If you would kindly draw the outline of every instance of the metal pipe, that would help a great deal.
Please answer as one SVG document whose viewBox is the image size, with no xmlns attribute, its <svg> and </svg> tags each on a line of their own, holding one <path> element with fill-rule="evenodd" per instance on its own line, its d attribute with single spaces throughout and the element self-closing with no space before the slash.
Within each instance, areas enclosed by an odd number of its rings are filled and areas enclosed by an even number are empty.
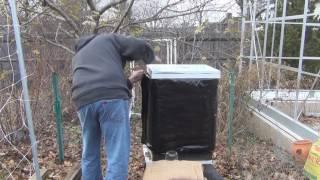
<svg viewBox="0 0 320 180">
<path fill-rule="evenodd" d="M 174 58 L 175 56 L 174 60 L 174 64 L 177 64 L 177 41 L 175 37 L 174 42 Z"/>
<path fill-rule="evenodd" d="M 169 64 L 170 60 L 170 54 L 169 41 L 166 41 L 167 47 L 167 64 Z"/>
<path fill-rule="evenodd" d="M 172 39 L 169 40 L 170 44 L 170 64 L 173 64 L 173 43 Z"/>
<path fill-rule="evenodd" d="M 309 0 L 305 0 L 304 13 L 303 23 L 302 30 L 301 38 L 300 51 L 300 56 L 298 70 L 297 84 L 296 91 L 296 100 L 298 100 L 299 95 L 299 91 L 301 78 L 301 74 L 303 62 L 304 50 L 305 44 L 306 26 L 308 14 L 307 14 L 309 2 Z M 298 102 L 295 103 L 294 117 L 297 121 L 298 119 Z"/>
<path fill-rule="evenodd" d="M 283 47 L 284 37 L 285 21 L 286 14 L 287 8 L 287 0 L 284 0 L 283 5 L 283 9 L 281 22 L 282 22 L 281 26 L 281 30 L 280 41 L 279 50 L 278 65 L 280 66 L 282 63 L 282 59 L 281 59 L 283 55 Z M 280 68 L 278 68 L 277 76 L 277 80 L 276 89 L 279 89 L 280 88 L 280 84 L 281 72 Z M 278 92 L 277 90 L 276 97 L 278 97 Z"/>
<path fill-rule="evenodd" d="M 170 42 L 170 64 L 172 64 L 173 58 L 173 45 L 172 40 L 168 42 Z"/>
<path fill-rule="evenodd" d="M 172 40 L 173 39 L 155 39 L 151 41 L 161 42 L 159 41 L 164 41 L 166 42 L 167 50 L 167 64 L 172 64 L 173 62 L 173 45 L 174 47 Z M 177 53 L 176 52 L 176 48 L 175 51 L 175 57 Z M 176 56 L 175 59 L 176 63 L 177 62 L 176 60 Z"/>
<path fill-rule="evenodd" d="M 283 24 L 290 25 L 303 25 L 303 23 L 301 22 L 286 22 Z M 319 27 L 320 27 L 320 24 L 318 23 L 306 23 L 306 26 Z M 269 20 L 269 23 L 276 24 L 282 24 L 282 22 L 278 22 L 272 21 Z M 264 24 L 267 22 L 265 21 L 255 21 L 256 23 L 260 24 Z M 250 24 L 253 22 L 249 21 L 245 21 L 246 24 Z"/>
<path fill-rule="evenodd" d="M 264 89 L 264 84 L 265 68 L 265 60 L 267 44 L 268 37 L 268 33 L 269 17 L 269 10 L 270 0 L 268 0 L 267 3 L 266 21 L 265 27 L 264 42 L 263 46 L 262 63 L 262 89 Z M 262 90 L 259 92 L 261 92 L 260 95 L 260 100 L 262 97 Z"/>
<path fill-rule="evenodd" d="M 243 60 L 244 50 L 245 33 L 245 21 L 247 13 L 247 0 L 243 0 L 242 21 L 241 30 L 241 34 L 240 51 L 240 56 L 239 71 L 241 74 Z"/>
<path fill-rule="evenodd" d="M 274 48 L 275 32 L 276 32 L 275 29 L 276 31 L 275 27 L 276 29 L 276 24 L 273 24 L 273 30 L 272 37 L 271 52 L 271 56 L 273 56 Z M 268 83 L 268 87 L 270 90 L 271 78 L 272 69 L 270 66 L 269 71 L 269 76 Z M 278 16 L 277 15 L 277 8 L 278 0 L 276 0 L 275 5 L 274 17 Z M 269 61 L 273 62 L 273 58 Z"/>
<path fill-rule="evenodd" d="M 27 77 L 26 73 L 24 61 L 22 45 L 20 32 L 20 28 L 19 21 L 17 15 L 16 3 L 15 0 L 10 0 L 9 3 L 11 10 L 13 25 L 16 43 L 17 52 L 19 63 L 19 71 L 20 71 L 23 90 L 23 99 L 26 115 L 30 138 L 32 151 L 33 159 L 33 163 L 37 179 L 37 180 L 41 180 L 40 170 L 39 168 L 37 146 L 36 137 L 34 131 L 32 116 L 32 112 L 30 104 L 30 100 L 29 96 L 27 79 L 23 77 Z"/>
<path fill-rule="evenodd" d="M 278 66 L 280 65 L 273 63 L 268 63 L 271 65 L 281 69 L 288 70 L 294 72 L 298 72 L 299 69 L 297 68 L 287 66 L 283 65 Z M 315 77 L 320 77 L 320 75 L 317 74 L 304 71 L 301 71 L 301 74 L 310 76 Z"/>
<path fill-rule="evenodd" d="M 252 25 L 251 28 L 251 40 L 250 55 L 249 67 L 249 71 L 250 73 L 253 59 L 254 44 L 255 38 L 255 20 L 254 22 L 255 18 L 254 18 L 255 16 L 256 2 L 255 0 L 253 5 L 254 7 L 252 7 L 252 1 L 250 4 L 250 9 L 251 17 L 250 17 L 252 21 L 250 22 L 252 22 L 251 25 Z M 251 9 L 253 8 L 253 10 Z M 253 14 L 255 15 L 252 15 Z"/>
<path fill-rule="evenodd" d="M 312 61 L 314 61 L 312 60 L 316 61 L 320 60 L 320 57 L 313 57 L 307 56 L 303 56 L 302 59 Z M 281 59 L 288 60 L 299 60 L 300 58 L 301 57 L 281 57 Z M 272 59 L 277 58 L 279 57 L 272 56 L 263 57 L 266 59 Z M 250 56 L 243 56 L 243 58 L 250 58 Z M 264 58 L 261 56 L 259 56 L 256 58 L 260 59 Z M 255 56 L 254 56 L 252 57 L 257 57 Z"/>
<path fill-rule="evenodd" d="M 284 21 L 289 20 L 295 20 L 304 19 L 304 16 L 311 17 L 317 15 L 316 13 L 311 13 L 311 14 L 295 15 L 289 16 L 285 16 L 281 17 L 271 18 L 270 21 L 281 21 L 286 20 Z M 287 5 L 285 2 L 287 2 L 287 0 L 284 1 L 284 7 L 288 6 Z"/>
<path fill-rule="evenodd" d="M 257 0 L 254 0 L 253 14 L 252 12 L 251 17 L 253 19 L 254 19 L 253 23 L 254 25 L 252 33 L 253 31 L 253 46 L 255 54 L 255 58 L 257 69 L 257 76 L 259 80 L 259 88 L 261 88 L 260 74 L 258 60 L 257 62 L 258 58 L 259 55 L 258 54 L 256 42 L 255 36 L 257 36 L 257 41 L 260 53 L 261 54 L 262 54 L 261 47 L 260 48 L 260 43 L 258 35 L 256 31 L 255 17 L 257 5 Z"/>
</svg>

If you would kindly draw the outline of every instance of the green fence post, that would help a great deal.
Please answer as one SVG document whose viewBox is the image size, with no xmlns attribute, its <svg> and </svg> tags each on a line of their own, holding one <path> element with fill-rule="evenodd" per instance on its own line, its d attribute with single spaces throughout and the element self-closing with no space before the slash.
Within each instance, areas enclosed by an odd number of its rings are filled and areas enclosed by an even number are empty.
<svg viewBox="0 0 320 180">
<path fill-rule="evenodd" d="M 232 125 L 233 119 L 234 107 L 234 103 L 235 85 L 235 75 L 233 71 L 232 70 L 229 74 L 230 91 L 229 92 L 229 105 L 228 120 L 227 127 L 228 125 L 228 139 L 227 137 L 228 153 L 229 157 L 231 156 L 232 150 L 231 152 L 232 144 Z"/>
<path fill-rule="evenodd" d="M 55 72 L 53 72 L 52 77 L 52 86 L 54 98 L 54 110 L 56 119 L 57 139 L 59 155 L 59 159 L 61 162 L 64 161 L 64 152 L 63 133 L 63 129 L 62 118 L 61 103 L 61 99 L 59 89 L 59 78 L 57 73 Z"/>
</svg>

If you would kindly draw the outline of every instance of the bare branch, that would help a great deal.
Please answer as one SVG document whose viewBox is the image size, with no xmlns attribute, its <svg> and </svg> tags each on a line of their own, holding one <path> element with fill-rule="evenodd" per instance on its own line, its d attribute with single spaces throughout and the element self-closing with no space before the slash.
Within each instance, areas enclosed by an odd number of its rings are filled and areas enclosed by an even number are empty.
<svg viewBox="0 0 320 180">
<path fill-rule="evenodd" d="M 173 3 L 167 5 L 163 7 L 152 16 L 145 19 L 139 20 L 134 22 L 130 22 L 122 27 L 123 28 L 127 27 L 128 26 L 138 24 L 155 21 L 158 20 L 166 19 L 170 19 L 178 17 L 185 16 L 201 12 L 205 11 L 207 11 L 203 9 L 207 4 L 213 1 L 214 0 L 208 0 L 204 2 L 200 5 L 190 8 L 184 11 L 182 11 L 178 14 L 166 16 L 160 17 L 160 14 L 165 10 L 170 10 L 169 8 L 174 6 L 183 1 L 185 0 L 180 0 Z"/>
<path fill-rule="evenodd" d="M 92 0 L 87 0 L 87 3 L 92 11 L 96 11 L 96 8 Z"/>
<path fill-rule="evenodd" d="M 45 14 L 44 15 L 54 18 L 59 21 L 66 22 L 65 18 L 62 17 L 58 15 L 53 14 L 55 13 L 49 12 Z"/>
<path fill-rule="evenodd" d="M 101 10 L 99 10 L 99 14 L 101 15 L 106 11 L 111 8 L 114 7 L 119 4 L 126 2 L 128 0 L 120 0 L 118 1 L 112 2 L 101 8 Z"/>
<path fill-rule="evenodd" d="M 115 27 L 116 22 L 118 22 L 118 20 L 116 19 L 111 19 L 107 21 L 109 22 L 108 23 L 104 23 L 100 25 L 97 29 L 98 30 L 105 28 L 107 28 L 114 29 Z"/>
<path fill-rule="evenodd" d="M 155 17 L 150 17 L 142 20 L 134 21 L 136 22 L 131 22 L 122 27 L 123 28 L 133 25 L 144 23 L 155 21 L 155 20 L 170 19 L 178 17 L 185 16 L 192 14 L 198 13 L 202 11 L 203 10 L 198 9 L 200 10 L 197 10 L 185 13 L 173 15 L 171 16 Z"/>
<path fill-rule="evenodd" d="M 74 34 L 72 34 L 66 30 L 62 28 L 61 27 L 61 31 L 65 33 L 68 37 L 72 38 L 76 38 L 78 37 Z"/>
<path fill-rule="evenodd" d="M 261 10 L 256 14 L 255 18 L 259 18 L 261 15 L 262 14 L 268 9 L 265 8 Z M 273 9 L 273 8 L 272 7 L 272 9 Z"/>
<path fill-rule="evenodd" d="M 118 31 L 124 20 L 128 15 L 133 5 L 135 0 L 131 0 L 130 4 L 129 5 L 129 6 L 126 11 L 123 15 L 121 19 L 114 30 L 113 29 L 113 33 L 116 33 Z"/>
<path fill-rule="evenodd" d="M 128 0 L 118 0 L 120 1 L 112 2 L 103 7 L 101 10 L 97 11 L 93 11 L 95 14 L 93 18 L 95 22 L 96 25 L 95 26 L 93 33 L 96 34 L 98 33 L 99 29 L 101 29 L 100 26 L 100 19 L 102 14 L 109 9 L 116 6 L 117 5 L 127 1 Z M 123 22 L 119 23 L 121 25 L 122 23 Z M 126 14 L 124 17 L 127 16 Z"/>
<path fill-rule="evenodd" d="M 183 1 L 185 0 L 179 0 L 179 1 L 169 4 L 168 4 L 160 9 L 157 13 L 156 13 L 150 18 L 155 18 L 159 16 L 162 12 L 168 8 L 176 5 L 182 2 Z"/>
<path fill-rule="evenodd" d="M 171 9 L 167 8 L 167 12 L 168 11 L 176 13 L 182 13 L 189 12 L 195 9 L 203 8 L 205 6 L 209 3 L 213 1 L 214 0 L 208 0 L 199 5 L 197 5 L 193 7 L 183 10 Z M 220 10 L 215 10 L 217 11 L 221 11 L 225 12 L 226 11 Z"/>
<path fill-rule="evenodd" d="M 63 17 L 69 25 L 73 28 L 77 35 L 79 35 L 79 30 L 77 25 L 72 18 L 68 16 L 65 12 L 54 4 L 49 0 L 44 0 L 51 9 L 55 11 Z"/>
<path fill-rule="evenodd" d="M 55 40 L 57 43 L 57 40 L 61 26 L 61 22 L 60 24 L 59 22 L 58 27 L 55 34 Z"/>
<path fill-rule="evenodd" d="M 46 38 L 44 38 L 46 42 L 47 42 L 53 45 L 65 50 L 73 55 L 76 53 L 67 47 L 63 45 L 52 41 Z"/>
<path fill-rule="evenodd" d="M 38 13 L 32 17 L 26 22 L 25 22 L 20 26 L 25 26 L 31 23 L 32 21 L 45 13 L 46 13 L 46 10 L 48 9 L 44 9 L 43 11 Z"/>
</svg>

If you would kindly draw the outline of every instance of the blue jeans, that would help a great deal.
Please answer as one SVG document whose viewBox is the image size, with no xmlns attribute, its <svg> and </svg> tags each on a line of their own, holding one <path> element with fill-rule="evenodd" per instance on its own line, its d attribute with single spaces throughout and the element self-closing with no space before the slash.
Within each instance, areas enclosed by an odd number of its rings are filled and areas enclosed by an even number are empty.
<svg viewBox="0 0 320 180">
<path fill-rule="evenodd" d="M 128 100 L 117 99 L 115 100 L 103 100 L 84 106 L 77 112 L 81 123 L 82 131 L 82 160 L 81 164 L 83 180 L 99 180 L 103 179 L 101 170 L 100 151 L 100 144 L 102 139 L 106 151 L 107 163 L 106 175 L 105 180 L 126 180 L 128 177 L 128 168 L 130 148 L 130 134 L 129 111 L 129 104 Z"/>
</svg>

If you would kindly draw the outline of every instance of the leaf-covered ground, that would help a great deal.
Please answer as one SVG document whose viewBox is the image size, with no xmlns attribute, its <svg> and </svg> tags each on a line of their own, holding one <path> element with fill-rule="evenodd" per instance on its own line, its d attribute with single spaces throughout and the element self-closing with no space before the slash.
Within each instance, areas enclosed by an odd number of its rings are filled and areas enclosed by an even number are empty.
<svg viewBox="0 0 320 180">
<path fill-rule="evenodd" d="M 296 180 L 305 179 L 303 172 L 303 165 L 296 164 L 292 159 L 290 155 L 282 150 L 276 147 L 270 142 L 260 140 L 252 134 L 245 131 L 237 134 L 232 147 L 232 153 L 231 157 L 227 156 L 227 146 L 218 140 L 215 151 L 212 156 L 214 161 L 214 165 L 218 172 L 226 179 L 243 179 L 248 180 L 267 179 L 276 180 L 281 179 Z M 130 166 L 130 175 L 131 179 L 140 179 L 143 175 L 143 156 L 140 142 L 141 132 L 141 120 L 136 120 L 131 123 L 133 128 L 132 135 L 133 143 L 132 160 Z"/>
<path fill-rule="evenodd" d="M 226 147 L 222 140 L 218 140 L 215 151 L 212 156 L 214 161 L 214 165 L 219 173 L 227 179 L 244 179 L 248 180 L 253 179 L 284 179 L 295 180 L 304 179 L 303 172 L 303 166 L 295 163 L 288 154 L 272 145 L 270 142 L 262 141 L 257 138 L 253 135 L 245 131 L 237 134 L 232 147 L 232 153 L 231 157 L 227 156 L 226 152 Z M 39 160 L 41 167 L 46 167 L 49 172 L 48 179 L 63 179 L 72 168 L 74 166 L 80 162 L 81 146 L 79 122 L 75 121 L 65 123 L 65 163 L 58 163 L 57 146 L 55 138 L 55 125 L 49 123 L 41 131 L 37 132 L 39 139 L 38 149 L 39 153 Z M 31 165 L 27 163 L 17 151 L 7 144 L 4 143 L 0 145 L 0 160 L 1 164 L 0 169 L 0 179 L 4 179 L 9 176 L 8 171 L 13 171 L 13 178 L 8 179 L 27 179 L 32 172 L 30 170 Z M 144 161 L 140 139 L 142 130 L 141 127 L 141 120 L 135 119 L 131 121 L 132 127 L 132 132 L 131 136 L 132 142 L 132 148 L 130 162 L 129 179 L 134 180 L 142 179 L 144 168 Z M 29 143 L 25 142 L 16 146 L 23 154 L 27 154 L 26 158 L 31 159 L 31 155 Z"/>
<path fill-rule="evenodd" d="M 248 180 L 263 179 L 273 179 L 271 180 L 285 179 L 294 180 L 305 179 L 303 172 L 303 165 L 300 165 L 293 161 L 290 155 L 282 150 L 276 147 L 270 142 L 263 141 L 258 139 L 252 134 L 245 132 L 240 134 L 235 138 L 235 142 L 232 148 L 232 153 L 231 157 L 227 156 L 226 151 L 226 146 L 222 144 L 218 144 L 215 150 L 213 157 L 215 161 L 215 166 L 220 174 L 229 179 L 244 179 Z"/>
</svg>

